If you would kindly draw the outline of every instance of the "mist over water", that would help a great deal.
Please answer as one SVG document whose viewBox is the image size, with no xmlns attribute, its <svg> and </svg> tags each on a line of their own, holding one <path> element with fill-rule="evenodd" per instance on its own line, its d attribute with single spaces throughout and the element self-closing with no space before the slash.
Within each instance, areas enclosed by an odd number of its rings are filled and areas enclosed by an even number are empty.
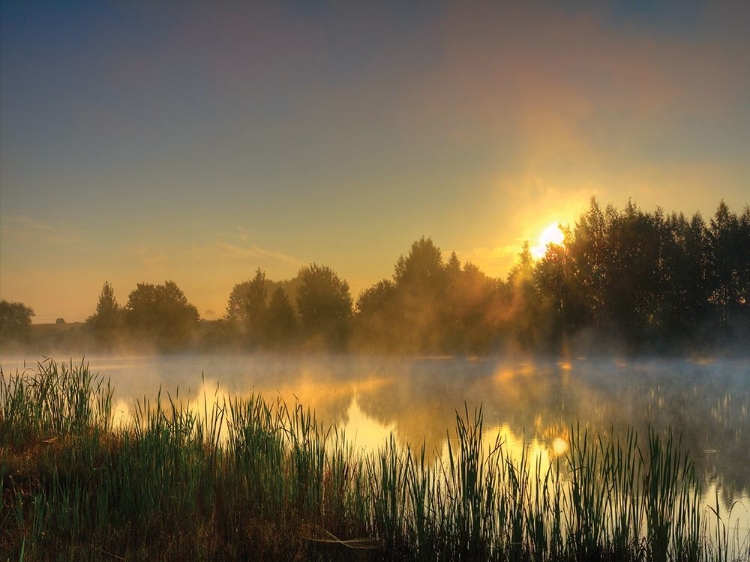
<svg viewBox="0 0 750 562">
<path fill-rule="evenodd" d="M 255 393 L 273 401 L 278 395 L 289 404 L 297 402 L 315 411 L 318 421 L 344 429 L 358 447 L 375 451 L 393 433 L 400 444 L 417 446 L 424 442 L 428 452 L 442 453 L 458 412 L 482 406 L 489 441 L 500 432 L 509 448 L 528 447 L 550 459 L 562 453 L 571 428 L 577 425 L 603 437 L 621 437 L 631 427 L 644 439 L 649 425 L 664 435 L 670 429 L 691 455 L 710 504 L 715 503 L 715 489 L 719 491 L 722 509 L 740 500 L 737 514 L 743 528 L 747 528 L 750 493 L 750 471 L 746 468 L 750 446 L 750 359 L 691 360 L 677 359 L 579 359 L 566 362 L 548 360 L 516 361 L 499 358 L 409 358 L 344 355 L 187 355 L 163 356 L 116 356 L 86 357 L 91 369 L 110 379 L 115 392 L 113 401 L 116 419 L 126 423 L 138 400 L 155 400 L 161 389 L 162 396 L 202 402 L 204 394 L 210 399 Z M 7 373 L 23 368 L 23 359 L 2 359 L 2 370 Z M 26 366 L 35 366 L 36 360 L 27 360 Z"/>
</svg>

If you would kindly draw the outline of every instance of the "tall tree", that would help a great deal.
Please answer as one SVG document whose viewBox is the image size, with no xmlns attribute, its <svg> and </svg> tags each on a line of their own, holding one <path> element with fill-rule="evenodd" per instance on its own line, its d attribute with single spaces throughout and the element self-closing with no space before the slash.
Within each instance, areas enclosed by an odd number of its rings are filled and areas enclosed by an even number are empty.
<svg viewBox="0 0 750 562">
<path fill-rule="evenodd" d="M 738 262 L 738 312 L 740 325 L 739 327 L 743 330 L 742 334 L 750 336 L 750 205 L 746 205 L 741 216 L 739 217 L 738 248 L 745 248 L 744 252 L 741 251 Z"/>
<path fill-rule="evenodd" d="M 266 276 L 265 272 L 258 268 L 254 277 L 247 286 L 247 291 L 245 303 L 247 312 L 245 322 L 247 334 L 251 345 L 257 345 L 261 341 L 265 327 L 267 304 Z"/>
<path fill-rule="evenodd" d="M 569 337 L 590 320 L 589 307 L 585 295 L 577 285 L 575 273 L 575 264 L 570 254 L 569 245 L 572 234 L 569 229 L 565 229 L 565 242 L 561 245 L 549 244 L 545 256 L 535 265 L 535 277 L 537 286 L 549 329 L 547 335 L 550 345 L 557 346 L 557 350 L 565 352 Z"/>
<path fill-rule="evenodd" d="M 509 273 L 507 286 L 511 289 L 512 300 L 511 305 L 512 314 L 509 318 L 511 324 L 510 331 L 514 336 L 515 341 L 522 349 L 532 349 L 538 344 L 539 338 L 540 302 L 535 285 L 534 270 L 534 261 L 530 251 L 529 242 L 525 241 L 516 263 Z"/>
<path fill-rule="evenodd" d="M 463 273 L 461 263 L 454 250 L 445 264 L 443 274 L 444 280 L 443 297 L 436 304 L 439 309 L 439 322 L 441 330 L 441 338 L 440 347 L 447 351 L 455 351 L 460 349 L 464 335 L 464 329 L 460 315 L 461 300 L 463 296 L 460 291 L 460 285 Z"/>
<path fill-rule="evenodd" d="M 695 337 L 698 330 L 706 320 L 709 294 L 707 275 L 707 264 L 708 254 L 706 232 L 706 227 L 701 215 L 697 213 L 689 220 L 682 214 L 673 213 L 666 221 L 667 236 L 663 248 L 661 273 L 664 292 L 661 304 L 664 322 L 661 337 L 672 345 L 679 343 L 686 344 L 688 340 Z"/>
<path fill-rule="evenodd" d="M 408 255 L 399 257 L 395 267 L 394 280 L 397 286 L 404 288 L 411 292 L 423 294 L 437 294 L 444 288 L 446 281 L 445 270 L 440 249 L 433 242 L 430 238 L 421 237 L 418 241 L 414 242 Z"/>
<path fill-rule="evenodd" d="M 270 298 L 277 288 L 282 288 L 286 294 L 289 301 L 294 309 L 296 302 L 296 294 L 299 281 L 297 277 L 288 280 L 278 281 L 270 280 L 262 270 L 258 269 L 253 279 L 236 284 L 230 293 L 225 314 L 225 319 L 238 325 L 245 325 L 248 320 L 248 316 L 251 310 L 258 307 L 258 299 L 255 297 L 255 304 L 250 303 L 252 294 L 257 294 L 261 290 L 258 284 L 258 274 L 262 276 L 264 280 L 262 289 L 265 293 L 266 305 L 270 305 Z"/>
<path fill-rule="evenodd" d="M 308 267 L 301 268 L 298 275 L 300 282 L 297 294 L 297 306 L 303 331 L 310 342 L 336 348 L 344 347 L 348 335 L 352 316 L 352 300 L 347 282 L 339 278 L 335 272 L 326 266 L 319 266 L 314 263 Z"/>
<path fill-rule="evenodd" d="M 240 325 L 244 325 L 247 317 L 247 300 L 248 288 L 250 280 L 235 284 L 230 293 L 227 303 L 224 319 L 233 324 Z"/>
<path fill-rule="evenodd" d="M 659 318 L 659 306 L 663 299 L 663 290 L 660 272 L 664 231 L 661 211 L 651 214 L 644 213 L 630 200 L 624 211 L 619 213 L 610 207 L 608 213 L 607 251 L 605 260 L 608 277 L 605 293 L 605 302 L 608 320 L 630 344 L 639 344 L 645 338 L 653 334 L 653 329 Z"/>
<path fill-rule="evenodd" d="M 167 281 L 162 285 L 157 285 L 142 283 L 137 285 L 136 289 L 130 293 L 128 302 L 125 308 L 125 319 L 133 335 L 151 343 L 164 350 L 174 350 L 185 346 L 190 343 L 198 325 L 199 315 L 195 306 L 189 303 L 185 295 L 173 281 Z"/>
<path fill-rule="evenodd" d="M 112 344 L 114 339 L 119 332 L 122 326 L 122 311 L 115 297 L 113 288 L 106 280 L 101 291 L 95 312 L 87 318 L 86 323 L 93 332 L 95 337 L 100 345 L 107 346 Z"/>
<path fill-rule="evenodd" d="M 448 279 L 440 248 L 436 246 L 430 238 L 423 237 L 413 243 L 407 256 L 400 256 L 396 264 L 393 279 L 396 287 L 399 312 L 399 316 L 394 327 L 401 336 L 403 349 L 414 352 L 436 353 L 441 351 L 446 331 L 443 323 L 446 303 L 444 299 L 448 283 Z"/>
<path fill-rule="evenodd" d="M 354 332 L 354 342 L 357 348 L 373 351 L 397 351 L 400 347 L 402 339 L 397 327 L 399 324 L 400 312 L 396 298 L 397 297 L 396 286 L 391 280 L 384 279 L 361 292 L 358 298 L 355 311 Z"/>
<path fill-rule="evenodd" d="M 286 347 L 296 340 L 298 329 L 298 323 L 296 314 L 288 297 L 283 288 L 277 287 L 273 294 L 265 316 L 265 330 L 263 336 L 263 340 L 265 344 L 271 347 Z"/>
<path fill-rule="evenodd" d="M 602 322 L 603 310 L 605 306 L 605 291 L 609 278 L 606 270 L 607 246 L 607 223 L 604 213 L 593 196 L 588 210 L 580 216 L 573 229 L 573 235 L 568 246 L 573 264 L 573 273 L 575 277 L 575 283 L 581 293 L 586 295 L 588 315 L 595 326 L 601 326 Z"/>
<path fill-rule="evenodd" d="M 740 304 L 740 273 L 743 256 L 748 251 L 738 245 L 740 237 L 740 224 L 736 215 L 730 211 L 723 199 L 719 205 L 714 216 L 710 221 L 710 226 L 708 230 L 709 264 L 709 275 L 711 290 L 709 301 L 714 307 L 717 312 L 719 324 L 722 328 L 729 328 Z"/>
<path fill-rule="evenodd" d="M 450 304 L 451 312 L 448 318 L 451 322 L 452 326 L 446 342 L 450 350 L 456 352 L 470 352 L 474 353 L 487 351 L 494 342 L 495 336 L 495 326 L 492 312 L 495 308 L 494 299 L 498 286 L 497 281 L 488 277 L 474 264 L 467 262 L 463 267 L 455 282 L 449 282 L 449 295 L 447 300 Z M 451 268 L 449 259 L 449 272 Z"/>
<path fill-rule="evenodd" d="M 0 337 L 1 343 L 6 344 L 11 341 L 18 343 L 25 341 L 30 335 L 31 331 L 32 317 L 36 315 L 33 309 L 19 302 L 10 302 L 4 299 L 0 301 Z"/>
</svg>

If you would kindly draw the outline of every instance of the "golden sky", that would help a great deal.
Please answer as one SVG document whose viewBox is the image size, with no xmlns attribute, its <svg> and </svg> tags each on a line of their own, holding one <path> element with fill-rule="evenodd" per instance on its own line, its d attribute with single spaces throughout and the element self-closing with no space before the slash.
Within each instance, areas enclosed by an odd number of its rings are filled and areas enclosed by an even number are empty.
<svg viewBox="0 0 750 562">
<path fill-rule="evenodd" d="M 60 3 L 2 1 L 0 11 L 0 297 L 34 307 L 37 322 L 84 320 L 94 309 L 103 282 L 109 280 L 121 305 L 138 282 L 175 281 L 206 319 L 222 315 L 231 288 L 262 267 L 272 279 L 289 278 L 311 261 L 329 266 L 350 283 L 353 295 L 392 272 L 395 261 L 420 236 L 430 236 L 445 253 L 453 251 L 493 276 L 505 277 L 525 239 L 533 245 L 551 222 L 572 223 L 592 198 L 622 208 L 630 197 L 645 210 L 700 212 L 709 219 L 722 197 L 735 213 L 750 201 L 750 14 L 746 2 L 669 2 L 533 3 L 427 2 L 404 6 L 351 2 L 208 3 L 94 2 Z"/>
</svg>

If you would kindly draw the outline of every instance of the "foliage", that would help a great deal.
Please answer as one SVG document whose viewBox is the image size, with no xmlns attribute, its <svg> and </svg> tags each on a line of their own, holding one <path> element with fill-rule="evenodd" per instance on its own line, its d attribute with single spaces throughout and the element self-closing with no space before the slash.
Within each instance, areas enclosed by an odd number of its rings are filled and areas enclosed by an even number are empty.
<svg viewBox="0 0 750 562">
<path fill-rule="evenodd" d="M 226 312 L 224 318 L 228 321 L 233 323 L 237 326 L 245 326 L 248 319 L 251 293 L 258 290 L 256 277 L 260 274 L 263 276 L 263 288 L 265 292 L 265 304 L 270 306 L 270 300 L 277 289 L 281 288 L 285 293 L 296 314 L 296 294 L 299 281 L 296 277 L 290 280 L 276 281 L 269 279 L 264 271 L 257 269 L 253 279 L 244 281 L 235 285 L 232 289 L 227 303 Z M 253 288 L 254 282 L 256 286 Z"/>
<path fill-rule="evenodd" d="M 443 261 L 441 252 L 431 239 L 424 237 L 412 244 L 409 254 L 400 257 L 396 264 L 392 280 L 383 280 L 361 293 L 356 308 L 354 344 L 357 349 L 396 351 L 414 353 L 432 353 L 469 351 L 476 352 L 488 349 L 494 332 L 493 303 L 499 284 L 488 278 L 475 266 L 469 263 L 462 265 L 456 254 L 452 253 L 447 263 Z"/>
<path fill-rule="evenodd" d="M 630 350 L 660 350 L 702 343 L 716 345 L 747 334 L 750 323 L 749 291 L 750 275 L 750 208 L 746 208 L 741 217 L 734 216 L 722 201 L 708 228 L 698 213 L 688 220 L 682 215 L 673 214 L 667 217 L 660 209 L 653 213 L 645 213 L 630 201 L 622 213 L 609 206 L 604 213 L 593 199 L 589 210 L 581 216 L 563 246 L 550 247 L 545 257 L 535 265 L 535 274 L 542 298 L 553 302 L 552 319 L 556 316 L 559 337 L 572 337 L 588 328 L 597 330 L 597 337 L 623 342 Z"/>
<path fill-rule="evenodd" d="M 549 244 L 543 257 L 535 261 L 526 242 L 506 279 L 491 279 L 471 263 L 462 263 L 454 251 L 445 260 L 439 247 L 429 238 L 421 237 L 396 261 L 392 275 L 360 292 L 354 310 L 348 283 L 327 266 L 304 266 L 292 280 L 273 281 L 259 268 L 253 278 L 232 287 L 222 329 L 201 331 L 208 339 L 195 343 L 205 350 L 211 346 L 249 349 L 306 346 L 413 354 L 484 353 L 507 351 L 562 353 L 618 350 L 623 352 L 744 351 L 739 342 L 750 337 L 750 206 L 737 215 L 722 201 L 707 222 L 698 213 L 689 218 L 680 213 L 645 212 L 630 200 L 621 212 L 610 205 L 603 209 L 594 198 L 573 226 L 561 226 L 565 235 L 562 244 Z M 119 309 L 111 286 L 105 282 L 95 313 L 87 320 L 100 348 L 113 345 L 122 318 L 127 332 L 137 341 L 149 340 L 159 349 L 173 349 L 192 344 L 198 313 L 172 281 L 160 286 L 139 284 L 123 311 Z M 27 338 L 31 311 L 22 304 L 3 302 L 2 336 Z"/>
<path fill-rule="evenodd" d="M 297 338 L 298 326 L 298 321 L 294 310 L 286 292 L 281 287 L 277 287 L 272 296 L 267 310 L 265 320 L 264 341 L 268 346 L 275 347 L 286 347 L 293 343 Z"/>
<path fill-rule="evenodd" d="M 266 284 L 266 277 L 265 273 L 259 267 L 255 276 L 248 285 L 245 305 L 247 310 L 246 323 L 248 331 L 252 340 L 257 341 L 260 337 L 265 323 L 267 295 Z"/>
<path fill-rule="evenodd" d="M 398 259 L 393 277 L 396 288 L 396 300 L 399 314 L 393 327 L 398 337 L 407 351 L 429 352 L 434 353 L 439 352 L 445 335 L 442 322 L 445 310 L 443 305 L 448 286 L 448 278 L 441 252 L 431 239 L 422 237 L 412 244 L 409 254 Z"/>
<path fill-rule="evenodd" d="M 196 307 L 189 303 L 185 295 L 173 281 L 167 281 L 161 285 L 141 283 L 130 295 L 124 310 L 126 323 L 132 334 L 138 339 L 153 342 L 159 350 L 172 350 L 183 347 L 190 343 L 198 326 L 199 316 Z"/>
<path fill-rule="evenodd" d="M 244 324 L 247 316 L 247 303 L 250 280 L 236 284 L 231 290 L 227 304 L 224 319 L 235 324 Z"/>
<path fill-rule="evenodd" d="M 33 309 L 19 302 L 10 302 L 4 299 L 0 301 L 0 339 L 5 342 L 12 340 L 23 340 L 27 339 L 30 333 L 32 318 L 35 314 Z"/>
<path fill-rule="evenodd" d="M 253 279 L 236 285 L 230 294 L 225 318 L 230 321 L 235 322 L 252 331 L 257 331 L 257 327 L 261 325 L 267 304 L 268 288 L 268 283 L 265 272 L 258 268 Z"/>
<path fill-rule="evenodd" d="M 86 319 L 86 323 L 91 329 L 100 346 L 107 346 L 111 345 L 122 330 L 123 312 L 116 300 L 112 286 L 106 281 L 102 288 L 95 313 Z"/>
<path fill-rule="evenodd" d="M 308 267 L 301 268 L 298 274 L 300 282 L 297 294 L 297 303 L 303 335 L 312 343 L 319 344 L 329 347 L 340 348 L 345 345 L 349 330 L 352 317 L 352 300 L 347 282 L 339 278 L 335 272 L 326 266 L 319 266 L 313 263 Z"/>
<path fill-rule="evenodd" d="M 353 342 L 356 348 L 371 351 L 393 351 L 399 348 L 400 340 L 394 328 L 395 323 L 400 314 L 396 299 L 396 284 L 386 278 L 361 292 L 356 304 L 353 334 Z"/>
</svg>

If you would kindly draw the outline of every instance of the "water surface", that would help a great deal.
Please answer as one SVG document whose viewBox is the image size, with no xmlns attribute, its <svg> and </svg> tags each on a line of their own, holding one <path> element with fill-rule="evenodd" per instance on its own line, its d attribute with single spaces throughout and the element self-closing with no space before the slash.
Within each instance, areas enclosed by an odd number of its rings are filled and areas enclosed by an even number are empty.
<svg viewBox="0 0 750 562">
<path fill-rule="evenodd" d="M 455 425 L 456 413 L 482 406 L 487 437 L 491 441 L 500 432 L 508 447 L 519 452 L 524 446 L 549 460 L 564 452 L 570 428 L 577 425 L 606 437 L 620 435 L 632 427 L 645 440 L 649 425 L 664 435 L 671 429 L 691 455 L 711 506 L 718 490 L 722 510 L 738 501 L 734 512 L 735 522 L 747 530 L 750 505 L 750 360 L 580 359 L 568 361 L 514 361 L 495 358 L 406 358 L 342 356 L 219 355 L 155 356 L 151 357 L 87 357 L 91 370 L 110 378 L 115 390 L 114 404 L 118 420 L 127 421 L 137 400 L 154 399 L 158 393 L 203 401 L 204 392 L 209 398 L 258 393 L 271 400 L 281 397 L 291 405 L 296 401 L 315 410 L 318 420 L 344 429 L 357 446 L 372 450 L 383 445 L 391 432 L 402 445 L 424 446 L 431 452 L 442 453 Z M 5 373 L 23 367 L 22 359 L 2 360 Z"/>
</svg>

